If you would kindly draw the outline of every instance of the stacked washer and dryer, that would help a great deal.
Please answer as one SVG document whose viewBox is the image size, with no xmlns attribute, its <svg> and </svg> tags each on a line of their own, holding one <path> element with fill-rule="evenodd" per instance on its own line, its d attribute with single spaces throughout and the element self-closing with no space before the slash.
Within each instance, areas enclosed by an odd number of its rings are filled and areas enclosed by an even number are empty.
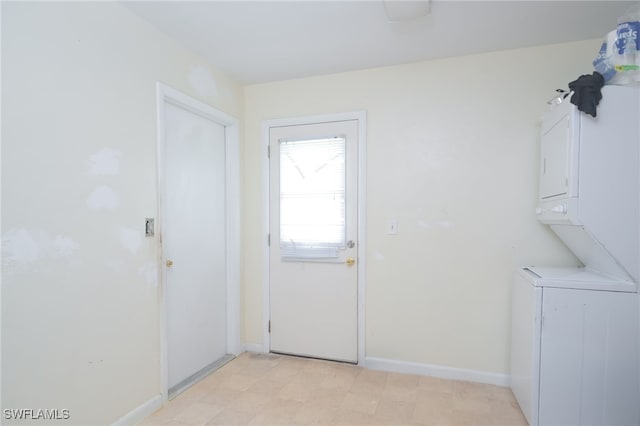
<svg viewBox="0 0 640 426">
<path fill-rule="evenodd" d="M 512 291 L 511 387 L 530 426 L 573 425 L 640 425 L 640 322 L 638 286 L 640 269 L 640 87 L 604 86 L 596 119 L 578 111 L 568 98 L 546 114 L 542 119 L 539 201 L 536 213 L 539 220 L 548 225 L 585 266 L 580 268 L 539 267 L 531 266 L 518 270 Z"/>
</svg>

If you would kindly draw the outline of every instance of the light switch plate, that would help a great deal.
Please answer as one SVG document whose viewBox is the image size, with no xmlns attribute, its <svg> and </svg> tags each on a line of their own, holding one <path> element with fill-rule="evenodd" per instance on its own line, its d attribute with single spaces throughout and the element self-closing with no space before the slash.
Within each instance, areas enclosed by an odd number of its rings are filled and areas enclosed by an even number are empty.
<svg viewBox="0 0 640 426">
<path fill-rule="evenodd" d="M 152 218 L 146 218 L 145 221 L 145 236 L 148 237 L 153 237 L 155 233 L 154 230 L 154 219 Z"/>
</svg>

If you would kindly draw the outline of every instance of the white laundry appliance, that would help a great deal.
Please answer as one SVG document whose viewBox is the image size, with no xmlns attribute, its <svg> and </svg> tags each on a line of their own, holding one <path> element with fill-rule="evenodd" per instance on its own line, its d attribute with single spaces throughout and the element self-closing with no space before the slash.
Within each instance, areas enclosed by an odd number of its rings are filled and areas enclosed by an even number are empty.
<svg viewBox="0 0 640 426">
<path fill-rule="evenodd" d="M 540 185 L 537 218 L 551 228 L 585 266 L 580 268 L 527 267 L 519 270 L 513 285 L 511 367 L 511 387 L 530 426 L 575 425 L 640 425 L 640 319 L 638 295 L 638 282 L 640 275 L 640 87 L 605 86 L 596 118 L 584 115 L 567 99 L 543 116 L 541 134 Z"/>
</svg>

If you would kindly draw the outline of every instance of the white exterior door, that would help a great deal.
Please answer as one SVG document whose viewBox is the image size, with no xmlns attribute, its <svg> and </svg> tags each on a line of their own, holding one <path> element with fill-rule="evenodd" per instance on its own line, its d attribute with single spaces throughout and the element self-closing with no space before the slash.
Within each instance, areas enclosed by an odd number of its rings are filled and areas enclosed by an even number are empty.
<svg viewBox="0 0 640 426">
<path fill-rule="evenodd" d="M 358 278 L 357 274 L 358 214 L 358 120 L 277 127 L 271 127 L 269 132 L 270 172 L 270 351 L 275 352 L 351 362 L 358 362 Z"/>
<path fill-rule="evenodd" d="M 226 269 L 226 208 L 225 185 L 225 127 L 184 108 L 165 102 L 164 107 L 163 186 L 163 284 L 165 288 L 168 378 L 169 394 L 179 388 L 227 354 Z"/>
</svg>

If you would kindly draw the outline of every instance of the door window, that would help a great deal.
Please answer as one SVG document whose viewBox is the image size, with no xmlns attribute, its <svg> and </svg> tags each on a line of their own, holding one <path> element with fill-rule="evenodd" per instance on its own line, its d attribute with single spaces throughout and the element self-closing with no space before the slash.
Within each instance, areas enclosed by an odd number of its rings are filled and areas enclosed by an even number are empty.
<svg viewBox="0 0 640 426">
<path fill-rule="evenodd" d="M 345 202 L 346 188 L 345 167 L 345 137 L 334 137 L 333 138 L 286 141 L 279 141 L 280 163 L 280 248 L 281 256 L 284 260 L 336 258 L 345 247 L 346 238 L 345 221 Z"/>
</svg>

